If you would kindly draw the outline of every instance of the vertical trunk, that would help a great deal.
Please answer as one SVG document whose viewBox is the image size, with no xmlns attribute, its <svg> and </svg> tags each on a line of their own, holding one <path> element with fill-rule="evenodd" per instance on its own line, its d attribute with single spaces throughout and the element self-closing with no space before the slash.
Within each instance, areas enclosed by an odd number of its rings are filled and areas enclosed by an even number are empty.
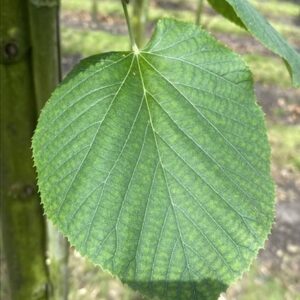
<svg viewBox="0 0 300 300">
<path fill-rule="evenodd" d="M 148 0 L 134 0 L 133 5 L 133 29 L 137 46 L 140 47 L 142 46 L 145 38 L 146 32 L 146 28 L 148 13 Z"/>
<path fill-rule="evenodd" d="M 23 0 L 1 0 L 1 25 L 0 29 L 1 43 L 1 60 L 0 64 L 1 78 L 1 163 L 0 167 L 1 173 L 1 225 L 4 255 L 7 263 L 11 296 L 12 300 L 28 299 L 33 300 L 37 299 L 42 300 L 47 299 L 48 276 L 45 261 L 45 225 L 35 183 L 35 172 L 32 166 L 31 139 L 36 120 L 36 108 L 31 64 L 28 9 L 28 2 Z"/>
<path fill-rule="evenodd" d="M 59 0 L 31 0 L 29 5 L 30 25 L 30 31 L 32 51 L 32 59 L 34 82 L 34 87 L 36 98 L 38 113 L 48 99 L 60 80 L 61 75 L 60 64 L 60 55 L 59 46 L 60 42 L 59 37 Z"/>
<path fill-rule="evenodd" d="M 35 183 L 35 173 L 32 167 L 31 147 L 31 138 L 36 122 L 38 113 L 60 79 L 60 69 L 58 27 L 58 1 L 48 0 L 15 1 L 1 0 L 1 82 L 1 217 L 2 245 L 8 268 L 8 274 L 12 300 L 26 299 L 35 300 L 51 299 L 60 300 L 67 299 L 67 261 L 68 247 L 66 242 L 51 225 L 47 223 L 48 243 L 48 256 L 50 263 L 47 271 L 46 260 L 46 232 L 45 225 Z M 52 286 L 49 284 L 49 273 Z"/>
<path fill-rule="evenodd" d="M 203 13 L 204 0 L 198 0 L 198 2 L 196 14 L 196 22 L 195 20 L 196 25 L 200 25 L 202 13 Z"/>
<path fill-rule="evenodd" d="M 96 23 L 97 21 L 98 23 L 98 0 L 92 0 L 91 11 L 91 13 L 92 21 Z"/>
<path fill-rule="evenodd" d="M 37 108 L 38 113 L 46 102 L 57 85 L 61 78 L 60 62 L 59 18 L 59 0 L 32 0 L 29 6 L 31 31 L 32 57 L 34 79 L 34 83 Z M 51 287 L 49 294 L 49 299 L 54 300 L 66 300 L 68 292 L 67 275 L 68 247 L 67 242 L 53 226 L 50 222 L 47 222 L 47 254 L 49 263 L 48 265 Z"/>
<path fill-rule="evenodd" d="M 47 250 L 49 261 L 49 270 L 51 286 L 51 289 L 49 293 L 49 300 L 68 300 L 68 257 L 69 245 L 66 240 L 57 230 L 50 222 L 47 222 L 47 227 L 48 245 Z"/>
</svg>

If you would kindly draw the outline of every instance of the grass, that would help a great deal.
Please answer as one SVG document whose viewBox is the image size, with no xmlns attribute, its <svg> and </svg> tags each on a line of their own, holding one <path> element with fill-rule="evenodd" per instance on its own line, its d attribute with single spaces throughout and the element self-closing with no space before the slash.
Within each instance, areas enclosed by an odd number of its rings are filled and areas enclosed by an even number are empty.
<svg viewBox="0 0 300 300">
<path fill-rule="evenodd" d="M 253 4 L 259 11 L 268 16 L 278 17 L 278 16 L 282 17 L 283 15 L 287 17 L 298 17 L 300 12 L 300 8 L 298 7 L 300 6 L 295 3 L 287 2 L 286 1 L 282 2 L 278 1 L 268 1 L 264 2 L 260 0 L 250 0 Z"/>
<path fill-rule="evenodd" d="M 261 12 L 269 16 L 275 16 L 275 17 L 283 15 L 287 17 L 298 17 L 300 9 L 296 3 L 275 1 L 268 1 L 264 2 L 259 0 L 251 0 L 252 4 Z M 87 11 L 91 10 L 92 4 L 91 6 L 91 1 L 74 0 L 70 1 L 62 1 L 62 9 L 65 10 L 87 10 Z M 122 13 L 122 11 L 119 0 L 101 0 L 98 5 L 99 7 L 99 11 L 102 11 L 104 13 Z M 197 0 L 186 1 L 191 4 L 191 7 L 196 7 L 197 3 Z M 175 3 L 179 3 L 183 1 L 171 1 Z M 209 6 L 206 2 L 207 8 Z"/>
<path fill-rule="evenodd" d="M 272 85 L 276 85 L 285 88 L 291 87 L 291 81 L 289 73 L 284 63 L 280 58 L 272 56 L 265 56 L 254 54 L 247 54 L 243 56 L 250 68 L 253 74 L 254 81 L 263 84 Z"/>
<path fill-rule="evenodd" d="M 102 271 L 99 267 L 95 267 L 92 263 L 83 258 L 75 251 L 71 251 L 69 260 L 70 272 L 71 276 L 69 278 L 69 299 L 74 300 L 104 300 L 108 299 L 129 300 L 145 300 L 145 298 L 124 285 L 118 280 L 114 278 L 109 274 Z"/>
<path fill-rule="evenodd" d="M 76 29 L 63 27 L 61 30 L 62 44 L 62 51 L 64 55 L 71 55 L 80 53 L 83 57 L 88 56 L 99 53 L 111 51 L 120 51 L 129 49 L 129 41 L 127 36 L 115 36 L 109 33 L 101 31 L 92 31 L 88 29 Z"/>
<path fill-rule="evenodd" d="M 62 11 L 91 11 L 92 7 L 92 1 L 90 0 L 86 1 L 78 0 L 73 0 L 69 1 L 62 1 L 61 7 Z M 122 15 L 122 7 L 120 3 L 120 1 L 116 0 L 114 1 L 110 0 L 110 1 L 106 0 L 102 0 L 98 2 L 98 9 L 101 14 L 118 14 Z"/>
<path fill-rule="evenodd" d="M 241 280 L 238 283 L 239 289 L 241 290 L 240 294 L 236 289 L 237 285 L 230 288 L 226 294 L 228 299 L 233 299 L 232 294 L 235 295 L 234 299 L 243 300 L 252 300 L 265 299 L 272 300 L 295 299 L 293 294 L 288 291 L 282 282 L 276 276 L 262 273 L 257 263 L 254 263 L 251 268 L 249 272 L 245 274 Z"/>
<path fill-rule="evenodd" d="M 264 3 L 256 0 L 254 3 L 261 12 L 266 14 L 269 16 L 294 17 L 299 14 L 299 9 L 296 4 L 290 3 L 278 3 L 273 1 Z M 207 25 L 208 30 L 222 33 L 247 34 L 246 31 L 228 21 L 221 16 L 217 15 L 211 15 L 203 14 L 203 23 Z M 162 17 L 172 17 L 187 21 L 193 22 L 195 18 L 195 11 L 191 10 L 183 9 L 178 10 L 174 9 L 163 9 L 159 7 L 154 7 L 152 6 L 149 11 L 149 20 L 153 22 Z M 123 19 L 123 12 L 120 4 L 118 0 L 113 1 L 111 0 L 102 0 L 104 1 L 99 1 L 98 8 L 99 13 L 103 15 L 108 15 L 122 17 Z M 73 1 L 62 1 L 62 11 L 91 11 L 91 1 L 71 0 Z M 300 34 L 300 30 L 295 26 L 291 24 L 287 25 L 279 20 L 279 21 L 275 18 L 272 23 L 279 32 L 286 37 L 290 35 Z M 196 7 L 196 1 L 193 0 L 188 2 L 191 3 L 191 7 Z M 178 2 L 177 0 L 172 2 Z"/>
<path fill-rule="evenodd" d="M 269 137 L 272 147 L 272 156 L 273 162 L 278 168 L 289 167 L 299 172 L 300 170 L 300 155 L 299 157 L 300 149 L 300 126 L 292 126 L 274 125 L 270 125 L 269 128 Z"/>
</svg>

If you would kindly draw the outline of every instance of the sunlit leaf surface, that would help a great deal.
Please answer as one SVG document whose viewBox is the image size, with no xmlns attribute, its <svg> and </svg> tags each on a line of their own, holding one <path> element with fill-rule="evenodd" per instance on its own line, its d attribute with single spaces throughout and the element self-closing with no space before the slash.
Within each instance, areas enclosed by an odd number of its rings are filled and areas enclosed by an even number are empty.
<svg viewBox="0 0 300 300">
<path fill-rule="evenodd" d="M 42 112 L 33 141 L 34 157 L 38 172 L 39 186 L 46 214 L 60 229 L 80 253 L 148 296 L 157 296 L 163 299 L 217 299 L 219 293 L 246 270 L 267 237 L 273 218 L 273 185 L 270 175 L 269 159 L 270 153 L 261 109 L 256 104 L 250 72 L 239 56 L 233 53 L 196 26 L 171 20 L 162 20 L 159 24 L 148 46 L 142 51 L 104 54 L 89 58 L 79 64 L 57 89 Z"/>
</svg>

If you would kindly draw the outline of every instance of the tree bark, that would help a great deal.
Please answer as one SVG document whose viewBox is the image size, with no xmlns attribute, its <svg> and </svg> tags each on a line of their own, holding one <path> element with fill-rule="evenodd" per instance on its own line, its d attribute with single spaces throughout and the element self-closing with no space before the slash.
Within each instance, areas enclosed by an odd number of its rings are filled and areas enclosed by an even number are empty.
<svg viewBox="0 0 300 300">
<path fill-rule="evenodd" d="M 195 20 L 196 25 L 200 25 L 201 21 L 201 19 L 203 12 L 204 0 L 198 0 L 197 8 L 196 13 L 196 22 Z"/>
<path fill-rule="evenodd" d="M 1 27 L 0 31 L 1 43 L 1 164 L 1 226 L 2 246 L 8 269 L 8 279 L 10 287 L 12 300 L 41 300 L 48 299 L 63 300 L 67 299 L 67 268 L 68 246 L 65 240 L 49 223 L 45 223 L 35 183 L 36 175 L 32 166 L 31 139 L 40 109 L 48 98 L 60 79 L 59 29 L 58 24 L 58 0 L 1 0 Z M 47 250 L 49 264 L 46 266 L 46 246 Z"/>
<path fill-rule="evenodd" d="M 97 23 L 98 21 L 98 0 L 92 0 L 91 9 L 91 17 L 93 22 Z"/>
<path fill-rule="evenodd" d="M 32 60 L 34 79 L 35 95 L 38 114 L 61 79 L 60 56 L 59 21 L 59 0 L 32 0 L 29 6 L 31 31 Z M 48 220 L 47 223 L 47 247 L 48 267 L 51 285 L 49 292 L 49 299 L 54 300 L 66 300 L 68 296 L 68 278 L 67 273 L 68 251 L 69 247 L 66 240 Z"/>
<path fill-rule="evenodd" d="M 1 76 L 1 165 L 1 227 L 4 253 L 8 268 L 8 275 L 11 294 L 11 300 L 36 299 L 42 300 L 47 299 L 48 281 L 47 269 L 45 261 L 45 225 L 35 183 L 36 175 L 32 165 L 31 138 L 36 122 L 36 110 L 30 50 L 29 22 L 28 11 L 28 2 L 23 0 L 1 0 L 1 25 L 0 29 L 1 43 L 1 62 L 0 66 Z"/>
</svg>

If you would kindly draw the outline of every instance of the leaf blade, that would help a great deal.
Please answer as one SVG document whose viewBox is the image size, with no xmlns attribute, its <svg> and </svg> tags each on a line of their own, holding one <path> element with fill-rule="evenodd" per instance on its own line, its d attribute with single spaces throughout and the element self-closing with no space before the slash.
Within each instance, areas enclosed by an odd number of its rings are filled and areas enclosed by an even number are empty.
<svg viewBox="0 0 300 300">
<path fill-rule="evenodd" d="M 151 296 L 158 296 L 164 299 L 213 299 L 247 268 L 268 234 L 273 217 L 273 184 L 269 174 L 269 152 L 262 112 L 255 103 L 251 75 L 241 59 L 194 25 L 164 19 L 159 24 L 148 46 L 138 54 L 112 53 L 89 59 L 77 68 L 54 94 L 42 114 L 33 141 L 34 156 L 39 176 L 39 186 L 46 213 L 59 227 L 80 252 L 133 287 Z"/>
</svg>

